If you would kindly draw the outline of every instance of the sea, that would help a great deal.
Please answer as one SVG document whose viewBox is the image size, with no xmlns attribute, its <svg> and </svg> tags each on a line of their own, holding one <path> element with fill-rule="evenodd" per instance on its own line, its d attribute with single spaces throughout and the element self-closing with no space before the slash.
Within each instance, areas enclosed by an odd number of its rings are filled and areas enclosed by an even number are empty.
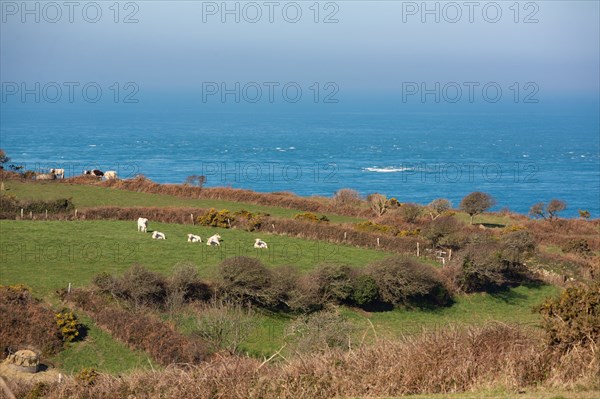
<svg viewBox="0 0 600 399">
<path fill-rule="evenodd" d="M 579 210 L 588 210 L 594 219 L 600 217 L 600 130 L 597 104 L 563 106 L 559 101 L 553 106 L 528 109 L 460 108 L 409 109 L 356 102 L 355 106 L 310 109 L 257 107 L 252 106 L 201 108 L 185 101 L 163 98 L 143 104 L 111 106 L 64 104 L 2 104 L 0 119 L 0 146 L 12 160 L 6 165 L 22 165 L 27 169 L 43 171 L 56 167 L 65 169 L 67 177 L 80 174 L 87 169 L 115 170 L 122 179 L 141 174 L 159 183 L 183 183 L 188 176 L 204 175 L 208 187 L 224 186 L 266 192 L 288 191 L 304 196 L 332 196 L 338 189 L 351 188 L 363 195 L 378 192 L 405 202 L 425 204 L 437 198 L 448 198 L 455 207 L 465 195 L 474 191 L 485 191 L 496 199 L 495 212 L 506 209 L 525 214 L 534 203 L 560 199 L 568 205 L 562 216 L 577 217 Z"/>
</svg>

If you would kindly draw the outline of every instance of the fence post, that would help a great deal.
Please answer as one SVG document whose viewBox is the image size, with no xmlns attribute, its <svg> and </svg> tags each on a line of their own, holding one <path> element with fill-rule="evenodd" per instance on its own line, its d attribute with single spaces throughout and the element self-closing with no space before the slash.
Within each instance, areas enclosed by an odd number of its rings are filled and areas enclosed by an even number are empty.
<svg viewBox="0 0 600 399">
<path fill-rule="evenodd" d="M 377 237 L 377 247 L 381 246 L 380 245 L 380 239 L 381 238 Z"/>
<path fill-rule="evenodd" d="M 450 261 L 452 257 L 452 249 L 449 249 L 448 256 L 448 260 Z"/>
<path fill-rule="evenodd" d="M 190 215 L 192 225 L 194 225 L 194 220 L 192 212 Z"/>
<path fill-rule="evenodd" d="M 24 217 L 24 210 L 25 209 L 21 208 L 21 213 L 20 211 L 21 215 L 21 219 L 25 218 Z"/>
<path fill-rule="evenodd" d="M 75 209 L 74 213 L 75 217 L 76 219 L 78 214 L 78 209 Z"/>
<path fill-rule="evenodd" d="M 347 240 L 347 232 L 344 232 L 344 241 Z"/>
<path fill-rule="evenodd" d="M 33 213 L 34 212 L 30 211 L 30 219 L 33 220 Z"/>
<path fill-rule="evenodd" d="M 416 256 L 419 257 L 420 255 L 420 245 L 418 241 L 417 243 L 417 247 Z"/>
<path fill-rule="evenodd" d="M 48 219 L 48 211 L 46 208 L 45 213 L 45 218 Z"/>
</svg>

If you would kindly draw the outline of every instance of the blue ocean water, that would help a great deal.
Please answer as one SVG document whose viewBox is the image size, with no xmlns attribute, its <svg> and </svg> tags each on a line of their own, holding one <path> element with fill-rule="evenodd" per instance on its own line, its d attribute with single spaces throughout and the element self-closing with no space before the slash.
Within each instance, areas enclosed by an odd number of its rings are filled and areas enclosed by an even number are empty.
<svg viewBox="0 0 600 399">
<path fill-rule="evenodd" d="M 495 210 L 506 208 L 525 214 L 533 203 L 557 198 L 566 201 L 568 207 L 563 215 L 575 218 L 579 209 L 588 209 L 594 218 L 600 216 L 600 138 L 597 111 L 585 113 L 538 112 L 533 114 L 525 112 L 377 112 L 356 110 L 344 112 L 212 112 L 197 113 L 177 107 L 158 109 L 138 109 L 134 111 L 53 109 L 47 108 L 3 110 L 0 126 L 1 146 L 16 164 L 23 164 L 30 169 L 65 168 L 69 177 L 86 169 L 116 170 L 123 179 L 140 173 L 157 182 L 181 183 L 189 175 L 206 175 L 208 186 L 228 186 L 263 191 L 290 191 L 302 195 L 331 195 L 340 188 L 353 188 L 364 194 L 379 192 L 406 202 L 427 203 L 436 198 L 448 198 L 456 206 L 464 195 L 476 190 L 488 192 L 498 201 Z"/>
</svg>

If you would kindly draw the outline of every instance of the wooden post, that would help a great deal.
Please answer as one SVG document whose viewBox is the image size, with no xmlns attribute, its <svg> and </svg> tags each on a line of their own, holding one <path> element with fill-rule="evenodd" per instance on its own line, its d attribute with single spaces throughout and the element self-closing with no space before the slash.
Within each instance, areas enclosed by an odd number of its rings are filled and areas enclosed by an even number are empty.
<svg viewBox="0 0 600 399">
<path fill-rule="evenodd" d="M 76 219 L 78 214 L 78 209 L 75 209 L 74 213 L 75 217 Z"/>
<path fill-rule="evenodd" d="M 420 245 L 418 241 L 417 243 L 417 247 L 416 256 L 419 257 L 420 255 Z"/>
<path fill-rule="evenodd" d="M 68 292 L 70 295 L 71 291 L 71 283 L 69 283 L 68 286 Z"/>
<path fill-rule="evenodd" d="M 21 219 L 25 218 L 24 217 L 24 210 L 25 209 L 21 208 Z"/>
<path fill-rule="evenodd" d="M 450 261 L 452 257 L 452 249 L 449 249 L 448 254 L 448 260 Z"/>
<path fill-rule="evenodd" d="M 30 211 L 30 219 L 34 220 L 33 219 L 33 213 L 34 212 Z"/>
<path fill-rule="evenodd" d="M 45 218 L 48 219 L 48 211 L 46 208 L 45 213 Z"/>
<path fill-rule="evenodd" d="M 344 232 L 344 240 L 348 239 L 347 238 L 347 232 Z"/>
<path fill-rule="evenodd" d="M 194 225 L 194 221 L 193 214 L 190 214 L 191 221 L 192 225 Z"/>
<path fill-rule="evenodd" d="M 377 247 L 381 246 L 380 245 L 380 239 L 381 238 L 377 237 Z"/>
<path fill-rule="evenodd" d="M 276 225 L 272 224 L 272 229 L 275 230 L 275 226 Z"/>
</svg>

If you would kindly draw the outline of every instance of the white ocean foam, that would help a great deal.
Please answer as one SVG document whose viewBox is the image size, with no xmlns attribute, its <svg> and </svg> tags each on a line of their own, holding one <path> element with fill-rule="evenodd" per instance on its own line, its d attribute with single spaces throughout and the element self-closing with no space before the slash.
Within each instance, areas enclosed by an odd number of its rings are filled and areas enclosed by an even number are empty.
<svg viewBox="0 0 600 399">
<path fill-rule="evenodd" d="M 364 171 L 382 173 L 394 173 L 401 172 L 410 171 L 414 170 L 414 168 L 406 167 L 399 167 L 401 168 L 393 167 L 385 167 L 381 168 L 373 167 L 369 167 L 361 169 Z"/>
</svg>

